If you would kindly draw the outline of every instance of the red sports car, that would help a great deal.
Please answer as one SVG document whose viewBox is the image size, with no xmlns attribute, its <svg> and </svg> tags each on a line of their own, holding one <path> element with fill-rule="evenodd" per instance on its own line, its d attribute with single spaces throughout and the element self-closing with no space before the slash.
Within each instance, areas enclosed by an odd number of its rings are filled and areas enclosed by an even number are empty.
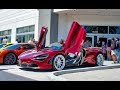
<svg viewBox="0 0 120 90">
<path fill-rule="evenodd" d="M 37 49 L 36 48 L 36 46 L 32 44 L 24 43 L 18 43 L 13 45 L 7 46 L 7 47 L 0 50 L 0 64 L 4 64 L 11 65 L 16 63 L 18 58 L 18 54 L 19 55 L 23 52 L 29 50 Z"/>
<path fill-rule="evenodd" d="M 39 50 L 34 50 L 30 52 L 30 51 L 22 53 L 18 58 L 18 65 L 22 66 L 20 67 L 28 68 L 45 69 L 61 70 L 65 68 L 66 66 L 77 65 L 89 64 L 98 65 L 100 66 L 104 64 L 103 63 L 104 59 L 103 54 L 101 49 L 96 47 L 84 48 L 82 46 L 84 41 L 86 37 L 86 33 L 84 29 L 78 23 L 74 21 L 72 24 L 69 32 L 65 42 L 64 41 L 56 43 L 53 43 L 43 49 Z M 41 46 L 44 39 L 41 38 L 45 38 L 44 32 L 42 32 L 42 33 L 39 40 L 38 46 L 40 46 Z M 43 30 L 45 30 L 45 28 L 40 29 Z M 42 47 L 38 47 L 40 48 Z"/>
</svg>

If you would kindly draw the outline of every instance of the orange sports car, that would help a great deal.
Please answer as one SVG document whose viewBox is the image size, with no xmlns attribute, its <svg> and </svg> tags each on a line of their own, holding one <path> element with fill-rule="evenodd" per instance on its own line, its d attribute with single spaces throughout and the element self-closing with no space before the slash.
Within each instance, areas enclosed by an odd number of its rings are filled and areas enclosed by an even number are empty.
<svg viewBox="0 0 120 90">
<path fill-rule="evenodd" d="M 25 51 L 30 50 L 36 49 L 36 46 L 32 44 L 26 43 L 18 43 L 13 45 L 7 46 L 7 47 L 0 50 L 0 64 L 5 64 L 9 65 L 16 64 L 18 57 L 21 53 Z"/>
</svg>

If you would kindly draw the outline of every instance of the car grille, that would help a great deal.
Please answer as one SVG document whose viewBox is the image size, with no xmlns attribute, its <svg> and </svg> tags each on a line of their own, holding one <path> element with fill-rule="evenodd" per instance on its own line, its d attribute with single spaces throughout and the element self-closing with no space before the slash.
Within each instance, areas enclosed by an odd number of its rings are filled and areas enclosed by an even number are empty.
<svg viewBox="0 0 120 90">
<path fill-rule="evenodd" d="M 30 64 L 32 63 L 28 64 L 26 63 L 25 65 L 24 63 L 19 65 L 22 67 L 27 68 L 34 67 L 38 67 L 38 65 L 34 64 Z"/>
</svg>

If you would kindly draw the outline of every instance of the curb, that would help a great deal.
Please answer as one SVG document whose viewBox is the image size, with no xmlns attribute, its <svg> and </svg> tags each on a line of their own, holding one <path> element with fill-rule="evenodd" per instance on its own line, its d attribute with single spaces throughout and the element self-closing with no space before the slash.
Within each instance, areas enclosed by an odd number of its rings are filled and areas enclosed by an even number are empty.
<svg viewBox="0 0 120 90">
<path fill-rule="evenodd" d="M 48 78 L 52 81 L 69 81 L 67 79 L 60 77 L 59 77 L 55 75 L 53 74 L 55 73 L 52 73 L 48 75 Z"/>
<path fill-rule="evenodd" d="M 79 72 L 84 72 L 89 71 L 100 70 L 109 69 L 120 68 L 120 64 L 113 64 L 115 65 L 104 66 L 90 67 L 85 68 L 73 69 L 68 70 L 56 71 L 48 75 L 48 78 L 49 76 L 50 80 L 55 81 L 67 81 L 67 79 L 59 77 L 57 76 L 64 74 L 74 73 Z"/>
</svg>

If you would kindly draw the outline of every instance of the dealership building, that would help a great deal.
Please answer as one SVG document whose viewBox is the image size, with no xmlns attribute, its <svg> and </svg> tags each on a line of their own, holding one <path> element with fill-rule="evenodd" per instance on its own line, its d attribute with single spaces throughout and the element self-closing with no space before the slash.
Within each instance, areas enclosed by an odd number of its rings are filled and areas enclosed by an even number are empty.
<svg viewBox="0 0 120 90">
<path fill-rule="evenodd" d="M 87 33 L 87 38 L 89 38 L 91 40 L 93 47 L 98 40 L 103 40 L 108 41 L 106 40 L 113 38 L 111 37 L 116 37 L 120 38 L 120 9 L 1 9 L 0 12 L 0 44 L 1 42 L 1 41 L 4 36 L 8 36 L 8 41 L 14 43 L 16 39 L 18 39 L 22 42 L 27 42 L 31 36 L 32 37 L 35 38 L 36 42 L 37 41 L 39 37 L 39 33 L 42 26 L 44 26 L 48 27 L 48 31 L 46 39 L 46 45 L 47 45 L 54 42 L 60 41 L 60 39 L 66 39 L 68 33 L 71 25 L 73 21 L 76 21 L 82 25 L 85 29 Z"/>
</svg>

